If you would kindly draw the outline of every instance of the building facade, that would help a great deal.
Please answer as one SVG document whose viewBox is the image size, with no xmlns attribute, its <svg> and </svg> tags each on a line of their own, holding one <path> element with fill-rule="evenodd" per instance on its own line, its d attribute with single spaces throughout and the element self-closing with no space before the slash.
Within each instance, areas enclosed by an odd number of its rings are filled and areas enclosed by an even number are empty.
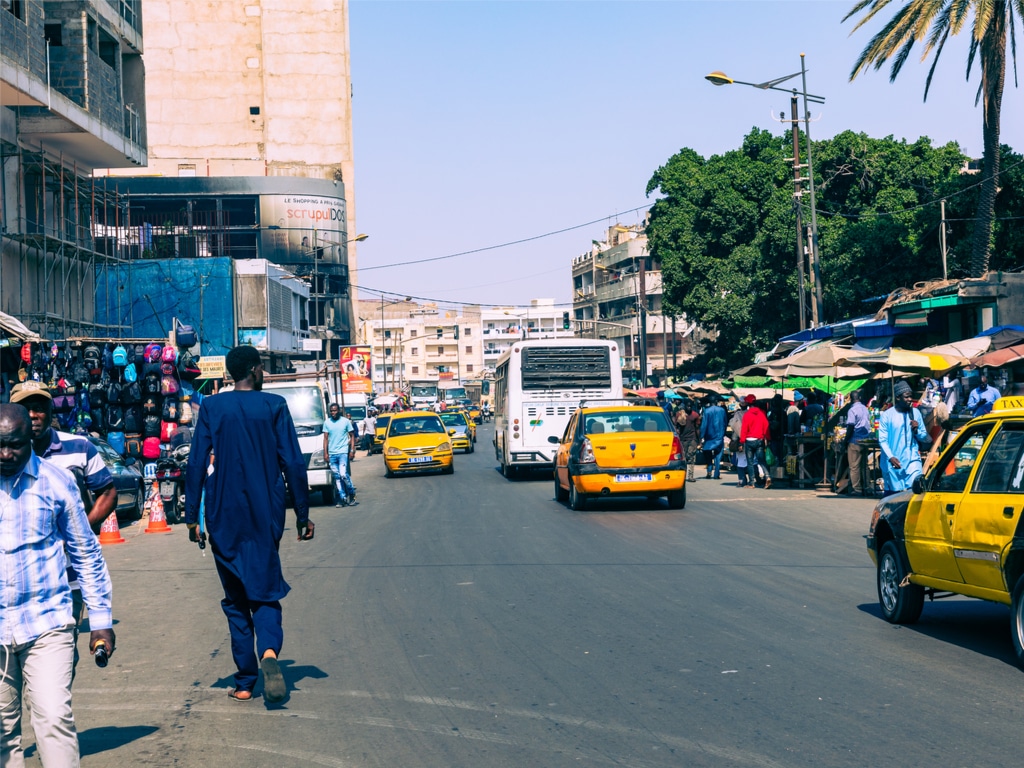
<svg viewBox="0 0 1024 768">
<path fill-rule="evenodd" d="M 119 317 L 108 323 L 97 320 L 94 298 L 98 282 L 119 259 L 105 250 L 104 228 L 117 220 L 122 204 L 116 189 L 92 178 L 93 169 L 105 167 L 139 167 L 147 163 L 145 74 L 140 0 L 0 0 L 0 310 L 16 317 L 44 340 L 77 336 L 120 336 L 125 328 Z"/>
<path fill-rule="evenodd" d="M 608 228 L 606 241 L 593 241 L 592 250 L 572 259 L 573 313 L 577 335 L 587 338 L 600 338 L 618 341 L 622 358 L 624 378 L 641 383 L 664 379 L 680 361 L 689 357 L 687 341 L 696 328 L 684 319 L 663 314 L 661 264 L 649 255 L 644 227 L 616 225 Z"/>
<path fill-rule="evenodd" d="M 573 338 L 574 334 L 571 315 L 565 307 L 556 307 L 554 299 L 532 299 L 528 307 L 493 307 L 482 310 L 481 319 L 483 342 L 483 360 L 486 371 L 493 373 L 495 364 L 500 357 L 516 340 L 528 339 Z"/>
<path fill-rule="evenodd" d="M 265 199 L 253 237 L 264 246 L 258 255 L 290 268 L 316 258 L 344 277 L 345 291 L 332 290 L 325 319 L 321 314 L 308 318 L 314 337 L 324 340 L 325 349 L 355 341 L 355 315 L 347 274 L 355 269 L 355 220 L 348 9 L 347 0 L 141 0 L 146 23 L 149 162 L 146 171 L 150 191 L 165 181 L 172 192 L 179 180 L 220 179 L 237 187 L 269 178 L 283 180 L 276 201 Z"/>
</svg>

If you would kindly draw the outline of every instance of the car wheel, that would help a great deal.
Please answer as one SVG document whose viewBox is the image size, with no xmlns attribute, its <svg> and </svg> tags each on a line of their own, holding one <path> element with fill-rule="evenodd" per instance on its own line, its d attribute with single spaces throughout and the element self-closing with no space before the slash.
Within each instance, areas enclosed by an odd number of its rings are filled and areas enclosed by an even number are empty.
<svg viewBox="0 0 1024 768">
<path fill-rule="evenodd" d="M 1011 634 L 1018 665 L 1024 667 L 1024 574 L 1018 580 L 1013 591 L 1011 611 Z"/>
<path fill-rule="evenodd" d="M 385 464 L 385 477 L 390 479 L 394 477 L 395 475 L 394 473 L 387 464 L 386 462 Z"/>
<path fill-rule="evenodd" d="M 568 502 L 570 507 L 575 511 L 583 511 L 586 507 L 587 500 L 585 495 L 578 492 L 571 476 L 569 476 Z"/>
<path fill-rule="evenodd" d="M 562 488 L 559 482 L 557 471 L 557 469 L 553 472 L 554 478 L 554 497 L 557 502 L 565 503 L 569 496 L 569 492 Z"/>
<path fill-rule="evenodd" d="M 915 622 L 922 612 L 924 600 L 924 588 L 914 584 L 901 586 L 907 574 L 894 541 L 889 541 L 884 544 L 879 555 L 877 574 L 877 587 L 879 602 L 884 618 L 891 623 L 906 624 Z"/>
<path fill-rule="evenodd" d="M 136 496 L 136 501 L 134 509 L 134 516 L 136 520 L 141 520 L 145 511 L 146 490 L 144 484 L 141 482 Z"/>
<path fill-rule="evenodd" d="M 667 496 L 668 504 L 671 509 L 678 510 L 684 509 L 686 504 L 686 493 L 685 486 L 677 491 L 670 492 Z"/>
<path fill-rule="evenodd" d="M 454 472 L 454 460 L 448 466 L 442 469 L 442 474 L 448 475 L 452 475 Z"/>
</svg>

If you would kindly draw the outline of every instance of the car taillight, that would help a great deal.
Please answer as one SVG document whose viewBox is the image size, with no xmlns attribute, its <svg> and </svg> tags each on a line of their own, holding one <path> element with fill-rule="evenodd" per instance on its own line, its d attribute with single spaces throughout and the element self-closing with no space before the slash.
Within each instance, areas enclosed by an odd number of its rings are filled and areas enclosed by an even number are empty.
<svg viewBox="0 0 1024 768">
<path fill-rule="evenodd" d="M 596 460 L 591 442 L 588 438 L 584 438 L 581 446 L 579 462 L 582 463 L 595 463 Z"/>
<path fill-rule="evenodd" d="M 678 461 L 682 460 L 682 452 L 681 443 L 678 436 L 673 436 L 673 440 L 671 448 L 670 461 Z"/>
</svg>

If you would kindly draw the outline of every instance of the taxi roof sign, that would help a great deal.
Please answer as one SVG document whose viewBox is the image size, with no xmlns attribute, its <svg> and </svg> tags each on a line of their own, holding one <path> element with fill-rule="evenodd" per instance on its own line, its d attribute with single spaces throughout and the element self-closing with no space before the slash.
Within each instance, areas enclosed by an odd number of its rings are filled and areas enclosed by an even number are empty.
<svg viewBox="0 0 1024 768">
<path fill-rule="evenodd" d="M 1009 410 L 1024 409 L 1024 397 L 1008 397 L 1004 396 L 997 399 L 993 404 L 992 411 L 1002 411 Z"/>
</svg>

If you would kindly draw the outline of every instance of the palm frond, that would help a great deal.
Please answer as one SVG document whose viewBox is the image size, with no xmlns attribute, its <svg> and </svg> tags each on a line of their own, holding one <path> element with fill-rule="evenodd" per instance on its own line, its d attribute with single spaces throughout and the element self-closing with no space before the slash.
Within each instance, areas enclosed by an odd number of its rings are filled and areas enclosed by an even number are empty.
<svg viewBox="0 0 1024 768">
<path fill-rule="evenodd" d="M 876 70 L 881 68 L 889 58 L 901 49 L 908 41 L 908 34 L 912 28 L 911 20 L 907 18 L 912 5 L 907 5 L 902 9 L 871 39 L 858 59 L 851 74 L 851 80 L 870 65 Z M 909 34 L 909 42 L 914 42 L 913 36 Z"/>
<path fill-rule="evenodd" d="M 951 34 L 956 35 L 960 33 L 969 15 L 973 0 L 954 0 L 951 4 L 951 19 L 950 23 L 951 29 Z"/>
<path fill-rule="evenodd" d="M 900 70 L 909 56 L 916 41 L 912 36 L 903 46 L 892 60 L 892 64 L 889 77 L 890 82 L 895 82 Z"/>
<path fill-rule="evenodd" d="M 942 51 L 950 34 L 948 26 L 943 35 L 942 39 L 938 42 L 932 62 L 927 75 L 923 101 L 926 101 L 932 80 L 934 74 Z"/>
<path fill-rule="evenodd" d="M 969 48 L 965 77 L 966 81 L 970 79 L 970 75 L 974 60 L 979 50 L 980 42 L 972 37 Z"/>
<path fill-rule="evenodd" d="M 974 39 L 979 41 L 984 38 L 992 21 L 992 17 L 997 10 L 996 6 L 1002 4 L 1002 0 L 974 0 L 975 19 L 974 20 L 973 35 Z"/>
<path fill-rule="evenodd" d="M 869 21 L 881 10 L 893 0 L 859 0 L 851 10 L 843 17 L 842 22 L 846 21 L 868 6 L 872 6 L 863 19 L 855 25 L 851 31 L 851 35 Z"/>
<path fill-rule="evenodd" d="M 1015 19 L 1014 4 L 1011 3 L 1008 9 L 1008 22 L 1010 40 L 1011 64 L 1014 80 L 1014 86 L 1019 87 L 1017 74 L 1016 55 L 1015 26 L 1016 22 Z M 1018 6 L 1024 6 L 1024 0 L 1017 0 Z M 1021 10 L 1019 14 L 1024 19 L 1024 10 Z"/>
<path fill-rule="evenodd" d="M 940 41 L 944 42 L 948 38 L 950 23 L 950 18 L 953 6 L 951 3 L 945 3 L 938 16 L 934 19 L 929 37 L 922 52 L 921 61 L 923 62 Z M 938 57 L 938 51 L 935 56 Z"/>
</svg>

